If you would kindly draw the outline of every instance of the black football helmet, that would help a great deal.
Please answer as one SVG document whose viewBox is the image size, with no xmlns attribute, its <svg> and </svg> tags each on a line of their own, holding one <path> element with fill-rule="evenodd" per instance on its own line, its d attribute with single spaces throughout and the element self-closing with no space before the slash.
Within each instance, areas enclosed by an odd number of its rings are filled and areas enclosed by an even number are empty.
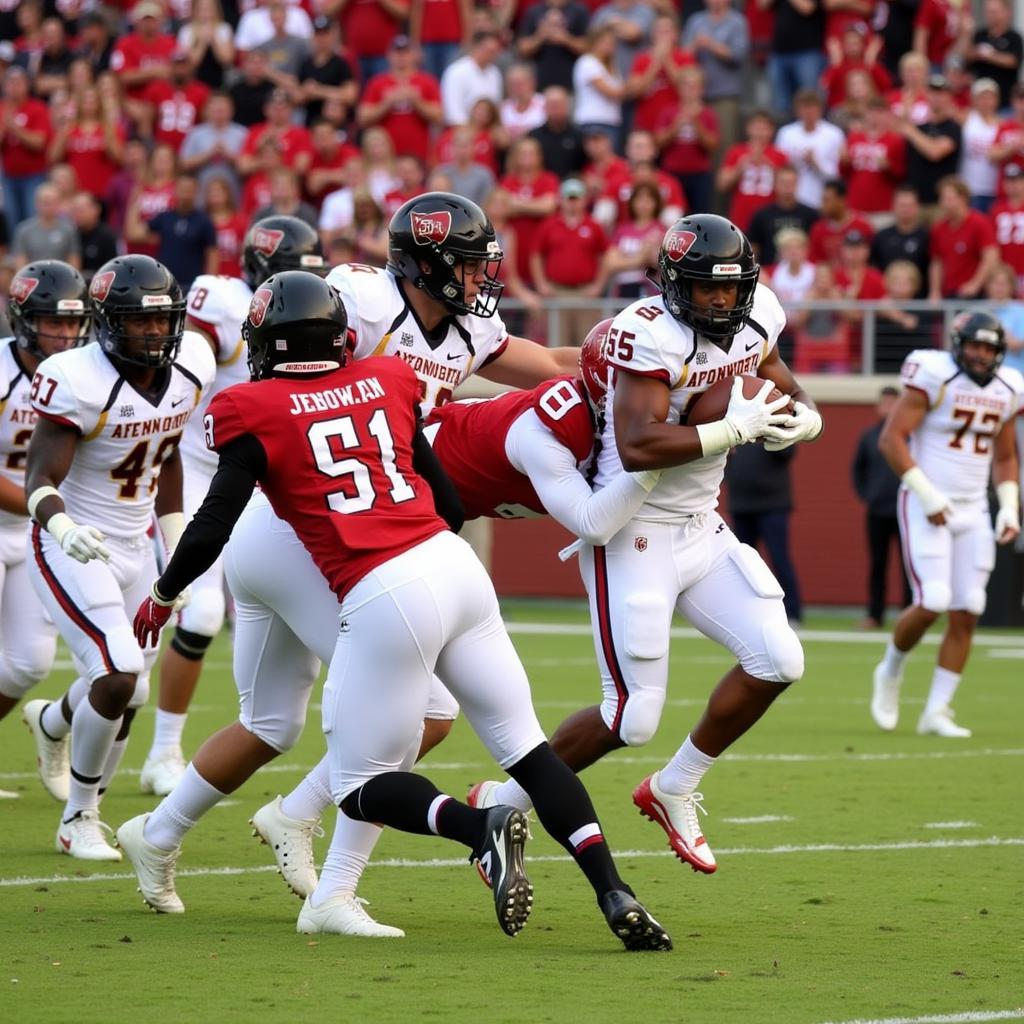
<svg viewBox="0 0 1024 1024">
<path fill-rule="evenodd" d="M 148 255 L 130 254 L 111 259 L 95 273 L 89 289 L 96 329 L 96 339 L 106 353 L 116 361 L 149 367 L 168 366 L 177 356 L 184 330 L 186 306 L 180 287 L 170 271 L 162 264 Z M 169 322 L 166 334 L 128 334 L 125 325 L 126 317 L 150 317 L 166 316 Z"/>
<path fill-rule="evenodd" d="M 345 361 L 348 321 L 346 310 L 336 290 L 320 277 L 306 272 L 291 270 L 277 274 L 262 283 L 253 295 L 248 315 L 242 327 L 242 335 L 247 345 L 250 374 L 253 381 L 281 375 L 318 373 L 339 368 Z"/>
<path fill-rule="evenodd" d="M 387 266 L 397 277 L 404 278 L 442 304 L 454 315 L 470 314 L 484 318 L 494 316 L 504 286 L 497 277 L 504 257 L 489 217 L 474 203 L 453 193 L 431 192 L 412 198 L 395 212 L 389 226 L 389 256 Z M 466 301 L 464 264 L 466 260 L 480 261 L 484 279 L 472 304 Z"/>
<path fill-rule="evenodd" d="M 38 317 L 74 318 L 80 322 L 76 347 L 84 343 L 88 337 L 92 320 L 92 310 L 88 300 L 88 287 L 79 271 L 67 263 L 52 258 L 33 262 L 20 269 L 12 280 L 9 290 L 8 313 L 18 347 L 43 360 L 48 355 L 39 344 Z"/>
<path fill-rule="evenodd" d="M 318 233 L 307 223 L 293 216 L 281 215 L 266 217 L 256 222 L 249 228 L 243 244 L 242 265 L 243 278 L 254 290 L 271 276 L 289 270 L 302 270 L 325 276 L 329 269 L 325 261 Z"/>
<path fill-rule="evenodd" d="M 965 311 L 958 314 L 954 319 L 951 332 L 952 351 L 956 363 L 967 376 L 980 386 L 985 386 L 994 378 L 1004 359 L 1007 348 L 1004 328 L 996 317 L 990 313 L 981 311 L 973 312 Z M 992 361 L 984 367 L 979 366 L 975 361 L 966 359 L 962 347 L 965 342 L 974 342 L 990 346 L 995 350 Z"/>
<path fill-rule="evenodd" d="M 747 237 L 727 218 L 710 214 L 696 214 L 679 219 L 665 234 L 659 255 L 660 288 L 666 307 L 676 319 L 721 347 L 728 347 L 736 333 L 744 326 L 751 312 L 760 269 Z M 692 284 L 695 280 L 738 283 L 737 299 L 734 309 L 716 310 L 698 306 L 692 300 Z"/>
</svg>

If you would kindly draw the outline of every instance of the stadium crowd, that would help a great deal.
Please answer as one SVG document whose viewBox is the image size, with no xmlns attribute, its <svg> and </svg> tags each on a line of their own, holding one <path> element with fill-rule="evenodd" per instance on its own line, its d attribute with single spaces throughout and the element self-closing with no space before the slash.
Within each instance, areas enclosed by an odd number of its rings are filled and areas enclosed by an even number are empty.
<svg viewBox="0 0 1024 1024">
<path fill-rule="evenodd" d="M 243 233 L 253 220 L 274 213 L 295 214 L 319 229 L 330 263 L 384 264 L 389 217 L 405 200 L 428 188 L 458 192 L 488 209 L 504 249 L 506 293 L 522 302 L 528 334 L 544 341 L 543 303 L 554 296 L 631 298 L 648 293 L 662 228 L 687 211 L 717 210 L 749 232 L 768 281 L 786 304 L 806 300 L 893 300 L 876 318 L 876 370 L 895 372 L 907 350 L 941 343 L 940 318 L 901 304 L 913 299 L 987 300 L 1002 311 L 1014 360 L 1024 361 L 1024 189 L 1024 87 L 1019 80 L 1024 45 L 1006 0 L 984 0 L 979 19 L 951 0 L 748 0 L 741 9 L 724 0 L 487 0 L 273 0 L 269 3 L 174 0 L 98 5 L 91 0 L 0 2 L 0 161 L 3 177 L 0 295 L 19 266 L 38 258 L 66 259 L 89 274 L 117 252 L 148 252 L 167 264 L 185 289 L 199 273 L 238 274 Z M 798 372 L 857 366 L 862 310 L 794 312 L 782 347 Z M 560 337 L 578 341 L 597 316 L 587 308 L 566 315 Z"/>
</svg>

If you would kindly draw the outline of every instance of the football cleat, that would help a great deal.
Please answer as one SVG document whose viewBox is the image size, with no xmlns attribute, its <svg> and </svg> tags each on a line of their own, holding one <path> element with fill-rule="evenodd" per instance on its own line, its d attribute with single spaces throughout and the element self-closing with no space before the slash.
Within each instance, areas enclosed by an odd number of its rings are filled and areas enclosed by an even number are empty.
<svg viewBox="0 0 1024 1024">
<path fill-rule="evenodd" d="M 382 924 L 373 919 L 365 909 L 367 901 L 349 890 L 330 897 L 320 907 L 313 907 L 308 895 L 305 899 L 297 921 L 296 931 L 301 934 L 318 934 L 322 933 L 348 935 L 373 938 L 400 938 L 405 936 L 404 931 L 398 928 Z"/>
<path fill-rule="evenodd" d="M 673 949 L 671 937 L 634 896 L 624 890 L 611 890 L 599 899 L 599 905 L 611 930 L 621 940 L 628 951 L 669 951 Z"/>
<path fill-rule="evenodd" d="M 885 673 L 884 661 L 874 668 L 873 679 L 873 692 L 870 709 L 873 720 L 879 728 L 885 731 L 893 731 L 898 724 L 899 710 L 899 697 L 902 680 L 901 676 L 892 677 Z"/>
<path fill-rule="evenodd" d="M 187 766 L 180 748 L 162 750 L 155 758 L 152 754 L 147 755 L 139 778 L 141 792 L 163 797 L 171 793 L 184 775 Z"/>
<path fill-rule="evenodd" d="M 60 824 L 55 841 L 55 847 L 58 852 L 78 859 L 96 861 L 122 861 L 122 853 L 109 844 L 104 833 L 112 833 L 110 827 L 100 821 L 98 812 L 94 810 L 84 810 L 79 812 L 69 821 Z"/>
<path fill-rule="evenodd" d="M 946 738 L 969 738 L 973 735 L 970 730 L 955 723 L 952 710 L 947 706 L 929 713 L 927 711 L 921 715 L 917 727 L 917 734 L 922 735 L 935 735 Z"/>
<path fill-rule="evenodd" d="M 520 810 L 504 805 L 500 805 L 486 811 L 483 844 L 470 857 L 492 890 L 498 922 L 507 935 L 514 936 L 523 928 L 532 909 L 533 888 L 526 874 L 523 853 L 528 832 L 526 816 Z"/>
<path fill-rule="evenodd" d="M 486 809 L 498 805 L 494 793 L 502 783 L 495 781 L 485 781 L 474 784 L 469 791 L 466 800 L 468 806 L 478 809 Z"/>
<path fill-rule="evenodd" d="M 282 798 L 279 794 L 274 800 L 260 808 L 250 820 L 254 836 L 270 847 L 274 854 L 278 871 L 292 892 L 303 899 L 309 896 L 318 884 L 313 852 L 313 838 L 325 835 L 318 819 L 298 820 L 284 815 L 280 809 Z"/>
<path fill-rule="evenodd" d="M 69 749 L 69 735 L 57 740 L 52 739 L 42 730 L 41 717 L 44 710 L 51 702 L 40 699 L 27 702 L 22 709 L 22 717 L 32 734 L 36 745 L 38 773 L 43 786 L 54 799 L 63 804 L 68 801 L 70 778 Z"/>
<path fill-rule="evenodd" d="M 679 859 L 691 865 L 694 871 L 710 874 L 716 872 L 717 864 L 701 830 L 697 812 L 707 813 L 702 806 L 703 795 L 695 792 L 684 796 L 665 794 L 658 786 L 658 773 L 654 773 L 642 782 L 633 792 L 633 801 L 642 815 L 663 828 L 669 839 L 670 847 Z"/>
<path fill-rule="evenodd" d="M 142 894 L 144 902 L 157 913 L 184 914 L 185 908 L 175 889 L 175 879 L 176 863 L 181 849 L 180 845 L 171 851 L 159 849 L 144 838 L 144 830 L 149 813 L 134 817 L 120 826 L 115 834 L 117 842 L 132 864 L 139 883 L 138 891 Z"/>
</svg>

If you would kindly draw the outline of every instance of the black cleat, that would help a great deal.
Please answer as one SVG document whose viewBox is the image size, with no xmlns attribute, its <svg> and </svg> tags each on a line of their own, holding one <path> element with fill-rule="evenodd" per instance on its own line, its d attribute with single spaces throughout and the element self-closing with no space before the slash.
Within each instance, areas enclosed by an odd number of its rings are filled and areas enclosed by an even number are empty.
<svg viewBox="0 0 1024 1024">
<path fill-rule="evenodd" d="M 527 818 L 521 811 L 507 805 L 499 805 L 486 810 L 485 835 L 483 845 L 469 857 L 492 889 L 498 921 L 505 933 L 514 937 L 524 926 L 532 909 L 533 889 L 525 870 L 523 852 L 527 836 Z"/>
<path fill-rule="evenodd" d="M 615 935 L 620 938 L 628 951 L 668 951 L 674 949 L 671 937 L 634 896 L 622 890 L 612 890 L 600 898 L 599 904 L 609 926 Z"/>
</svg>

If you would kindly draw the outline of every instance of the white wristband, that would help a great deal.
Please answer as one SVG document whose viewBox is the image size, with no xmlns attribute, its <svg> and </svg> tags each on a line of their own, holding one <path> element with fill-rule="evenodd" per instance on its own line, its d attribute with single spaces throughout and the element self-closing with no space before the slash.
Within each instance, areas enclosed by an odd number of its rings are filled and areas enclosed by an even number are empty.
<svg viewBox="0 0 1024 1024">
<path fill-rule="evenodd" d="M 901 482 L 918 497 L 926 515 L 932 515 L 949 507 L 949 500 L 932 483 L 924 472 L 919 466 L 915 465 L 902 474 Z"/>
<path fill-rule="evenodd" d="M 1016 481 L 1004 481 L 996 486 L 996 492 L 1000 510 L 1008 511 L 1019 523 L 1020 513 L 1020 487 Z"/>
<path fill-rule="evenodd" d="M 45 527 L 50 534 L 54 537 L 58 545 L 62 545 L 62 541 L 65 534 L 76 525 L 72 518 L 64 512 L 59 512 L 51 516 Z"/>
<path fill-rule="evenodd" d="M 739 434 L 727 419 L 724 419 L 696 426 L 702 449 L 702 457 L 707 457 L 725 452 L 736 445 L 740 439 Z"/>
<path fill-rule="evenodd" d="M 186 526 L 185 518 L 183 512 L 173 512 L 158 517 L 158 524 L 168 552 L 169 556 L 173 554 Z"/>
<path fill-rule="evenodd" d="M 47 485 L 38 488 L 29 496 L 26 503 L 29 516 L 34 518 L 36 508 L 41 501 L 50 496 L 56 496 L 61 497 L 59 491 L 53 486 Z"/>
</svg>

